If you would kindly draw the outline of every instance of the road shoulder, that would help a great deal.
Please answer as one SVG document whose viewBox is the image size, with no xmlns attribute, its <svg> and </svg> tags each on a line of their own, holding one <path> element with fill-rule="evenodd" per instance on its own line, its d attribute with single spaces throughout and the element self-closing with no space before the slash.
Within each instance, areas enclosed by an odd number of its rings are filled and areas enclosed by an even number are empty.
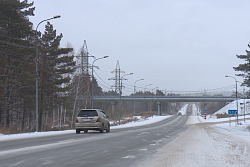
<svg viewBox="0 0 250 167">
<path fill-rule="evenodd" d="M 192 125 L 188 125 L 188 129 L 180 133 L 178 137 L 164 147 L 158 150 L 158 152 L 145 162 L 139 166 L 153 167 L 170 166 L 178 167 L 189 166 L 195 167 L 206 166 L 250 166 L 249 157 L 249 153 L 250 147 L 247 143 L 241 142 L 243 143 L 237 142 L 237 139 L 232 139 L 232 137 L 226 134 L 221 131 L 216 130 L 216 127 L 205 124 L 196 124 Z"/>
</svg>

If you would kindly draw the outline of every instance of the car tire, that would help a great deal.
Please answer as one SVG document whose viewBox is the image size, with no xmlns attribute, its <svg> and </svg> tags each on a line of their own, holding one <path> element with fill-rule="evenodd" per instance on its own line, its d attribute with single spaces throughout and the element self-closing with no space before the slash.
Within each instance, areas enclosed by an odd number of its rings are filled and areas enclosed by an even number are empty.
<svg viewBox="0 0 250 167">
<path fill-rule="evenodd" d="M 88 130 L 84 130 L 84 133 L 88 133 Z"/>
<path fill-rule="evenodd" d="M 110 124 L 108 124 L 108 126 L 106 130 L 106 132 L 110 132 Z"/>
<path fill-rule="evenodd" d="M 78 129 L 76 129 L 76 134 L 80 134 L 80 130 Z"/>
<path fill-rule="evenodd" d="M 104 129 L 104 128 L 103 124 L 100 130 L 100 133 L 103 133 Z"/>
</svg>

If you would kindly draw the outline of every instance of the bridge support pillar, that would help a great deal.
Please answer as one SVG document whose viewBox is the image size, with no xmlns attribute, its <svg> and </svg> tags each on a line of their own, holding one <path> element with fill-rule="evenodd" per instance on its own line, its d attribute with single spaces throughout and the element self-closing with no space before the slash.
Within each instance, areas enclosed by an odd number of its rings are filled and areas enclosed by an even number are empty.
<svg viewBox="0 0 250 167">
<path fill-rule="evenodd" d="M 161 115 L 161 102 L 157 102 L 158 108 L 158 115 Z"/>
<path fill-rule="evenodd" d="M 114 108 L 115 102 L 113 101 L 111 101 L 112 114 L 113 117 L 114 115 Z"/>
</svg>

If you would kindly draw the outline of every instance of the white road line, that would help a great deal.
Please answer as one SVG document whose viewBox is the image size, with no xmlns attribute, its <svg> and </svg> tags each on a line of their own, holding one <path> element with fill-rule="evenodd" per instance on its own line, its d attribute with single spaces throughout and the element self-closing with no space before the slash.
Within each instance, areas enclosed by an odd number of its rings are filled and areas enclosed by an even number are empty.
<svg viewBox="0 0 250 167">
<path fill-rule="evenodd" d="M 128 159 L 132 159 L 136 158 L 136 157 L 132 155 L 129 155 L 121 158 Z"/>
<path fill-rule="evenodd" d="M 139 134 L 136 135 L 150 134 L 149 132 L 143 132 Z"/>
<path fill-rule="evenodd" d="M 36 146 L 32 146 L 23 148 L 15 149 L 12 150 L 0 151 L 0 156 L 3 156 L 7 154 L 20 152 L 23 151 L 28 151 L 38 149 L 47 148 L 57 146 L 66 144 L 78 141 L 74 139 L 69 139 L 71 140 L 67 140 L 59 141 L 55 143 L 40 145 Z"/>
</svg>

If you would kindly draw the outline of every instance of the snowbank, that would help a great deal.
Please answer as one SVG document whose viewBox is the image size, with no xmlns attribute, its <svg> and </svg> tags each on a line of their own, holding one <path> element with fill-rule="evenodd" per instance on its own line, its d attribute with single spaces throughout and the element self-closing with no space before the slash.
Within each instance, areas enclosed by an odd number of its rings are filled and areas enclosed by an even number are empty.
<svg viewBox="0 0 250 167">
<path fill-rule="evenodd" d="M 138 121 L 130 122 L 125 124 L 114 126 L 111 127 L 111 129 L 125 128 L 130 127 L 141 126 L 145 125 L 150 124 L 161 121 L 167 118 L 171 117 L 171 115 L 165 116 L 157 116 L 155 115 L 151 117 L 146 118 L 148 119 L 143 119 L 139 116 L 137 116 L 137 119 L 139 119 Z"/>
<path fill-rule="evenodd" d="M 250 114 L 250 99 L 239 99 L 238 102 L 238 107 L 239 113 L 237 114 L 242 115 L 244 114 L 244 106 L 245 108 L 245 114 Z M 229 109 L 230 110 L 237 110 L 237 102 L 236 100 L 228 104 L 216 112 L 215 111 L 214 115 L 218 114 L 222 114 L 226 113 L 227 115 Z"/>
</svg>

